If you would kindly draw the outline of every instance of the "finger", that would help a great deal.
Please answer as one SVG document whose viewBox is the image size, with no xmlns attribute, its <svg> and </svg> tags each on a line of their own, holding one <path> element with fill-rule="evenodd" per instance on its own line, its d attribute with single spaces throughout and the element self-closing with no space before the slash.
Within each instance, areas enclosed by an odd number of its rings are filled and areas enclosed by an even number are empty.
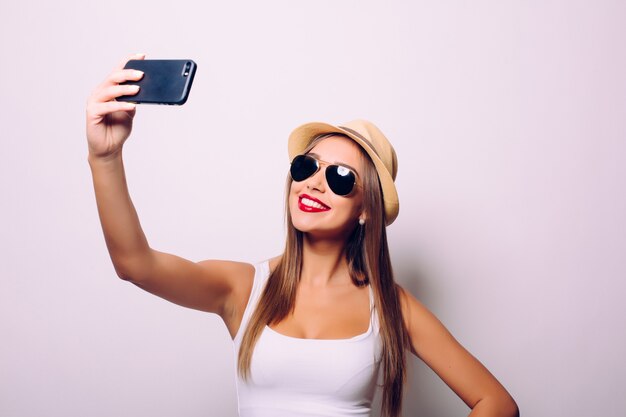
<svg viewBox="0 0 626 417">
<path fill-rule="evenodd" d="M 110 86 L 104 87 L 95 92 L 92 97 L 92 101 L 97 102 L 107 102 L 124 95 L 133 95 L 137 94 L 140 88 L 138 85 L 120 85 L 116 84 Z"/>
<path fill-rule="evenodd" d="M 123 69 L 121 70 L 116 70 L 113 72 L 100 84 L 98 86 L 94 92 L 94 94 L 103 89 L 108 87 L 112 85 L 117 85 L 126 81 L 137 81 L 144 77 L 144 72 L 139 70 L 127 69 Z"/>
<path fill-rule="evenodd" d="M 121 70 L 117 70 L 110 74 L 106 79 L 104 84 L 118 84 L 127 81 L 138 81 L 144 76 L 144 72 L 139 70 L 127 69 L 123 69 Z"/>
<path fill-rule="evenodd" d="M 117 67 L 114 68 L 117 70 L 124 69 L 125 65 L 131 60 L 141 60 L 145 59 L 146 55 L 145 53 L 140 53 L 138 54 L 134 54 L 129 56 L 119 63 Z"/>
<path fill-rule="evenodd" d="M 87 110 L 88 116 L 95 119 L 99 119 L 105 116 L 105 115 L 119 111 L 123 111 L 132 112 L 133 115 L 136 108 L 136 104 L 132 103 L 112 101 L 108 102 L 100 103 L 93 103 L 89 105 Z"/>
</svg>

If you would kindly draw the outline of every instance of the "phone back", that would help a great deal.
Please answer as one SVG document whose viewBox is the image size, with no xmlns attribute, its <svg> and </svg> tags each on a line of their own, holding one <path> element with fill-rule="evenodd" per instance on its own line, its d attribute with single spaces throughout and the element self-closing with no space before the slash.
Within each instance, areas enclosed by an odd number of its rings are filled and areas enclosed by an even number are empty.
<svg viewBox="0 0 626 417">
<path fill-rule="evenodd" d="M 126 64 L 125 69 L 134 69 L 143 71 L 144 75 L 140 81 L 129 81 L 121 84 L 131 84 L 140 86 L 139 92 L 135 95 L 122 96 L 117 98 L 118 101 L 125 101 L 139 103 L 181 105 L 186 102 L 189 94 L 197 66 L 193 60 L 131 60 Z"/>
</svg>

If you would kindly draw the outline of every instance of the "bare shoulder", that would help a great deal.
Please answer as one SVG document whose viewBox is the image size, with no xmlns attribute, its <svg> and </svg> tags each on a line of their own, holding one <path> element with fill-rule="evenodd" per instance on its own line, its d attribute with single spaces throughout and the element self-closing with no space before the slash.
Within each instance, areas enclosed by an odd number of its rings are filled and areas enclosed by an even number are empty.
<svg viewBox="0 0 626 417">
<path fill-rule="evenodd" d="M 253 277 L 255 268 L 251 263 L 225 260 L 217 260 L 211 259 L 209 260 L 205 260 L 198 262 L 200 266 L 232 281 L 233 283 Z"/>
<path fill-rule="evenodd" d="M 232 337 L 234 338 L 238 330 L 251 293 L 256 270 L 254 265 L 247 263 L 231 261 L 225 261 L 207 260 L 200 263 L 205 267 L 217 271 L 225 276 L 229 280 L 232 291 L 225 304 L 222 317 Z M 270 271 L 273 271 L 280 260 L 281 256 L 277 256 L 269 260 Z"/>
<path fill-rule="evenodd" d="M 434 340 L 438 340 L 444 343 L 449 342 L 454 340 L 452 336 L 441 322 L 426 306 L 407 290 L 397 285 L 403 318 L 411 341 L 411 348 L 414 354 L 423 358 L 427 353 L 424 349 Z"/>
<path fill-rule="evenodd" d="M 409 330 L 411 326 L 416 321 L 426 320 L 436 318 L 432 312 L 410 292 L 398 284 L 396 284 L 398 291 L 401 306 L 404 320 Z"/>
</svg>

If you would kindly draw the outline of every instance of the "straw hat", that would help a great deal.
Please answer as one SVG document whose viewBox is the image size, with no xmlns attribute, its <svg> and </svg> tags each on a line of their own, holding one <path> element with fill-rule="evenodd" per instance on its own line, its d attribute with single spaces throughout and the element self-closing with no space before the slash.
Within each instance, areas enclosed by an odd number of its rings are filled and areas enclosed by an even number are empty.
<svg viewBox="0 0 626 417">
<path fill-rule="evenodd" d="M 376 168 L 382 187 L 387 227 L 395 220 L 399 211 L 399 201 L 394 182 L 397 172 L 397 156 L 391 144 L 381 131 L 371 122 L 364 120 L 355 120 L 338 126 L 319 122 L 307 123 L 296 128 L 289 136 L 288 149 L 290 161 L 296 156 L 302 153 L 312 139 L 320 135 L 331 133 L 339 133 L 349 137 L 360 145 L 370 157 Z"/>
</svg>

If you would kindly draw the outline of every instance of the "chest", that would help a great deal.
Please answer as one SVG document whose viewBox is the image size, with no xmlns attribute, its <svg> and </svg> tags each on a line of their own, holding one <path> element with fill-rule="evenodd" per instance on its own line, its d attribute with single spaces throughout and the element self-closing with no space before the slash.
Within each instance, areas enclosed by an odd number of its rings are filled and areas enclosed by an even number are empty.
<svg viewBox="0 0 626 417">
<path fill-rule="evenodd" d="M 369 287 L 358 289 L 354 288 L 340 289 L 332 291 L 303 288 L 299 288 L 297 293 L 294 311 L 280 322 L 271 324 L 271 328 L 282 335 L 304 339 L 347 339 L 364 333 L 369 329 L 372 299 Z"/>
</svg>

